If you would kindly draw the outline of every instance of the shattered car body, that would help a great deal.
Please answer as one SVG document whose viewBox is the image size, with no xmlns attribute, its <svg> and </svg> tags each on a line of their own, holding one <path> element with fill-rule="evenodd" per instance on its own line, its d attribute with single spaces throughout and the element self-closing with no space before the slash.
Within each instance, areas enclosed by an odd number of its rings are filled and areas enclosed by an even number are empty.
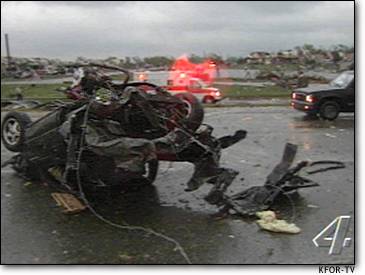
<svg viewBox="0 0 365 275">
<path fill-rule="evenodd" d="M 252 187 L 233 196 L 226 195 L 226 191 L 238 174 L 235 170 L 219 166 L 221 150 L 233 145 L 246 137 L 246 131 L 238 130 L 235 134 L 217 138 L 213 136 L 213 129 L 210 125 L 202 124 L 204 113 L 200 104 L 192 95 L 184 94 L 173 96 L 154 84 L 143 82 L 128 82 L 128 72 L 119 68 L 115 68 L 127 74 L 123 84 L 116 84 L 106 77 L 91 71 L 87 72 L 81 81 L 81 86 L 85 97 L 77 101 L 60 106 L 33 123 L 25 113 L 11 112 L 6 115 L 2 123 L 2 139 L 6 149 L 19 153 L 1 166 L 11 164 L 14 170 L 28 179 L 45 181 L 57 184 L 71 193 L 80 194 L 80 184 L 88 188 L 111 187 L 120 187 L 144 184 L 152 184 L 157 174 L 159 161 L 185 161 L 194 164 L 194 172 L 187 184 L 185 191 L 193 191 L 206 183 L 212 185 L 212 190 L 204 197 L 207 202 L 220 208 L 221 213 L 227 213 L 231 210 L 242 215 L 252 215 L 257 211 L 269 208 L 279 195 L 299 189 L 319 185 L 310 180 L 299 176 L 298 172 L 303 168 L 313 164 L 302 162 L 290 169 L 297 150 L 295 145 L 287 144 L 282 161 L 267 178 L 267 182 L 262 186 Z M 95 96 L 98 89 L 105 89 L 111 92 L 111 99 L 107 103 L 98 101 Z M 345 167 L 340 163 L 330 163 L 336 165 L 329 169 Z"/>
<path fill-rule="evenodd" d="M 128 83 L 128 76 L 124 84 L 117 84 L 90 71 L 81 82 L 86 98 L 61 106 L 33 123 L 25 113 L 11 112 L 5 116 L 2 126 L 2 138 L 5 145 L 9 150 L 20 153 L 4 164 L 11 164 L 16 171 L 31 179 L 53 178 L 49 170 L 56 168 L 61 171 L 62 177 L 59 181 L 70 190 L 75 190 L 75 171 L 79 170 L 83 182 L 96 186 L 106 186 L 145 181 L 151 183 L 155 180 L 159 160 L 192 162 L 197 169 L 188 184 L 187 190 L 194 190 L 203 184 L 203 179 L 218 172 L 221 145 L 234 144 L 245 137 L 245 131 L 239 131 L 233 136 L 227 136 L 223 140 L 212 137 L 212 126 L 201 125 L 203 118 L 203 109 L 193 96 L 186 94 L 173 96 L 159 87 L 148 83 Z M 95 99 L 95 92 L 101 88 L 112 91 L 112 100 L 106 104 Z M 154 91 L 149 93 L 140 87 L 148 86 Z"/>
</svg>

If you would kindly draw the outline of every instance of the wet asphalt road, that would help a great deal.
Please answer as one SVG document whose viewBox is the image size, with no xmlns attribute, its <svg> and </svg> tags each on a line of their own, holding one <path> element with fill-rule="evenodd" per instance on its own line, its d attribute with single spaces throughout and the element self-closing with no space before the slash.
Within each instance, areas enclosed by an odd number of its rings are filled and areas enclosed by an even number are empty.
<svg viewBox="0 0 365 275">
<path fill-rule="evenodd" d="M 262 184 L 274 165 L 279 162 L 285 143 L 290 142 L 300 145 L 296 160 L 340 160 L 346 162 L 346 169 L 314 175 L 310 178 L 322 183 L 320 188 L 303 190 L 294 199 L 295 206 L 293 210 L 289 202 L 284 200 L 275 208 L 281 217 L 295 222 L 303 231 L 297 235 L 276 234 L 260 230 L 253 220 L 234 217 L 216 220 L 210 215 L 215 213 L 215 208 L 206 204 L 203 199 L 209 188 L 204 187 L 192 193 L 184 192 L 185 185 L 192 172 L 192 165 L 185 163 L 162 163 L 158 177 L 153 187 L 121 194 L 102 192 L 93 201 L 97 210 L 106 217 L 118 223 L 125 221 L 130 224 L 148 227 L 174 238 L 183 246 L 194 264 L 327 264 L 331 263 L 350 264 L 354 262 L 354 246 L 344 248 L 340 255 L 328 255 L 328 248 L 316 248 L 312 242 L 313 237 L 339 215 L 354 215 L 354 114 L 343 114 L 334 122 L 307 120 L 301 113 L 285 107 L 268 107 L 264 108 L 211 108 L 206 111 L 206 123 L 213 125 L 218 136 L 233 132 L 238 129 L 247 129 L 247 139 L 223 152 L 221 165 L 237 169 L 240 173 L 229 190 L 234 192 L 253 185 Z M 184 264 L 184 260 L 171 243 L 140 232 L 130 232 L 111 227 L 97 219 L 88 211 L 72 216 L 62 214 L 50 195 L 53 190 L 49 187 L 34 183 L 30 184 L 19 178 L 8 167 L 1 172 L 1 263 L 6 264 L 143 264 Z M 1 145 L 2 162 L 12 155 Z M 346 237 L 353 237 L 353 222 Z"/>
</svg>

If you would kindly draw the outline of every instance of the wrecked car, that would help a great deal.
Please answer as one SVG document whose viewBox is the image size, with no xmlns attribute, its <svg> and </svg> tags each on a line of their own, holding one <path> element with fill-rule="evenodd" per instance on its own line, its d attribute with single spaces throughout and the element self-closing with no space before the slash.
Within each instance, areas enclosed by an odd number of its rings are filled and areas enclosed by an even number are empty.
<svg viewBox="0 0 365 275">
<path fill-rule="evenodd" d="M 237 131 L 235 135 L 226 137 L 223 141 L 212 136 L 212 127 L 202 124 L 204 113 L 202 106 L 195 97 L 189 94 L 180 94 L 172 95 L 154 84 L 143 82 L 128 82 L 129 73 L 119 68 L 103 66 L 100 67 L 119 70 L 127 75 L 124 83 L 115 83 L 106 76 L 86 67 L 85 74 L 80 83 L 84 96 L 77 101 L 60 106 L 33 123 L 27 113 L 9 112 L 4 118 L 2 124 L 2 142 L 8 150 L 19 153 L 6 163 L 11 164 L 16 171 L 31 179 L 42 179 L 53 180 L 52 171 L 57 170 L 62 177 L 58 179 L 68 190 L 75 190 L 76 169 L 79 173 L 83 183 L 96 186 L 112 186 L 129 183 L 151 183 L 155 180 L 159 160 L 178 161 L 189 161 L 195 164 L 197 170 L 188 185 L 187 190 L 197 189 L 202 183 L 202 178 L 209 174 L 209 167 L 214 173 L 219 161 L 220 149 L 231 145 L 245 137 L 245 131 Z M 102 89 L 111 93 L 108 101 L 97 100 L 96 95 Z"/>
<path fill-rule="evenodd" d="M 204 111 L 198 100 L 191 94 L 171 94 L 159 86 L 146 82 L 129 82 L 129 72 L 121 68 L 95 64 L 83 66 L 85 70 L 79 84 L 82 91 L 82 97 L 70 103 L 64 103 L 36 121 L 32 121 L 26 113 L 16 112 L 8 112 L 2 122 L 2 142 L 8 150 L 18 153 L 9 160 L 3 163 L 2 167 L 9 165 L 20 175 L 30 180 L 40 180 L 55 184 L 70 193 L 78 195 L 84 187 L 94 189 L 108 187 L 125 187 L 153 183 L 158 172 L 159 161 L 191 162 L 195 169 L 185 188 L 187 192 L 196 190 L 205 183 L 213 186 L 205 198 L 207 202 L 217 206 L 222 214 L 232 211 L 241 215 L 252 215 L 257 211 L 268 209 L 280 195 L 302 188 L 319 186 L 312 181 L 297 174 L 305 167 L 311 167 L 318 164 L 332 166 L 316 170 L 320 172 L 330 169 L 344 168 L 344 164 L 336 162 L 300 162 L 297 166 L 291 167 L 297 150 L 296 145 L 286 144 L 282 161 L 276 166 L 264 185 L 251 187 L 230 197 L 225 193 L 239 172 L 220 166 L 221 150 L 233 145 L 246 137 L 246 131 L 238 130 L 234 134 L 218 138 L 213 136 L 213 127 L 203 123 Z M 126 75 L 125 80 L 121 83 L 114 82 L 108 77 L 97 72 L 94 67 L 118 70 Z M 109 97 L 101 97 L 102 92 Z"/>
</svg>

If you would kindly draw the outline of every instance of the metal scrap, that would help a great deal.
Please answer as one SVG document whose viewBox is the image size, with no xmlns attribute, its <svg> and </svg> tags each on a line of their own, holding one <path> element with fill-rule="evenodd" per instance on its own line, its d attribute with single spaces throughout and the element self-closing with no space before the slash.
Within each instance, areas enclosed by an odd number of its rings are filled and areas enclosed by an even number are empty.
<svg viewBox="0 0 365 275">
<path fill-rule="evenodd" d="M 268 176 L 264 185 L 260 186 L 254 186 L 231 196 L 227 195 L 224 193 L 227 188 L 218 194 L 214 194 L 217 199 L 213 203 L 220 207 L 220 213 L 224 215 L 228 213 L 231 209 L 236 214 L 244 216 L 250 216 L 254 215 L 259 211 L 267 210 L 275 201 L 280 195 L 285 195 L 298 189 L 319 186 L 319 184 L 309 179 L 299 175 L 299 172 L 306 167 L 313 167 L 319 165 L 328 165 L 316 170 L 307 171 L 308 175 L 325 171 L 344 168 L 345 167 L 344 163 L 337 161 L 318 161 L 314 162 L 302 161 L 292 168 L 291 167 L 297 151 L 297 146 L 293 144 L 287 143 L 284 152 L 281 162 L 278 164 Z"/>
</svg>

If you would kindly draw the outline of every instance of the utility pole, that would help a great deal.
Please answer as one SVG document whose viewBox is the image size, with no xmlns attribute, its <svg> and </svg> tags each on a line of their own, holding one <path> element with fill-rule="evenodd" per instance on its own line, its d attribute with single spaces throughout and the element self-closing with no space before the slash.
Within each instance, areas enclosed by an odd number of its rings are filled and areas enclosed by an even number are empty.
<svg viewBox="0 0 365 275">
<path fill-rule="evenodd" d="M 6 51 L 7 55 L 8 67 L 12 66 L 11 65 L 11 57 L 10 52 L 9 39 L 8 35 L 6 32 L 5 37 Z"/>
</svg>

